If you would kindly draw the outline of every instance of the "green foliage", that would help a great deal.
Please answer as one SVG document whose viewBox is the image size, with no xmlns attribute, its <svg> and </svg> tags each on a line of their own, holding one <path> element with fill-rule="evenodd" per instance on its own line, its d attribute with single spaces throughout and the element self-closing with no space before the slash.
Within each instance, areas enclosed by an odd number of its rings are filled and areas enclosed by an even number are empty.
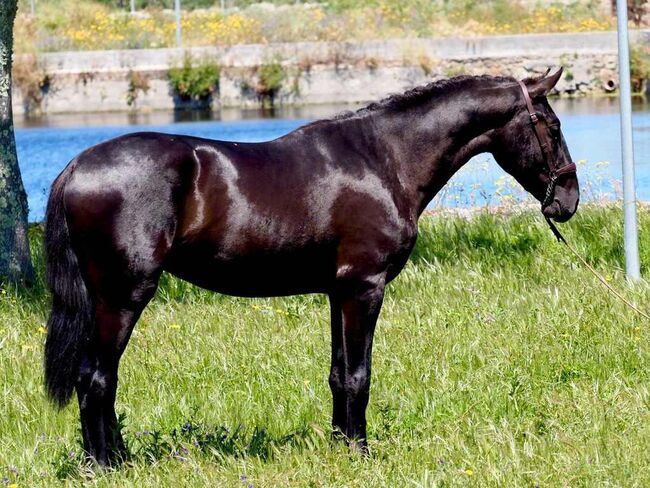
<svg viewBox="0 0 650 488">
<path fill-rule="evenodd" d="M 515 19 L 528 15 L 528 10 L 519 2 L 514 2 L 507 0 L 490 0 L 486 1 L 478 0 L 456 0 L 450 1 L 444 1 L 444 11 L 453 18 L 458 20 L 473 19 L 477 20 L 489 16 L 498 22 L 511 22 Z"/>
<path fill-rule="evenodd" d="M 197 62 L 189 54 L 184 57 L 182 67 L 171 68 L 168 75 L 171 87 L 176 94 L 184 101 L 189 101 L 193 100 L 197 101 L 209 99 L 218 89 L 219 81 L 220 69 L 218 65 L 205 59 Z"/>
<path fill-rule="evenodd" d="M 225 12 L 220 9 L 218 2 L 207 0 L 183 0 L 183 46 L 207 46 L 249 43 L 312 41 L 331 41 L 335 42 L 417 37 L 466 36 L 537 32 L 577 32 L 610 30 L 615 27 L 615 17 L 603 13 L 599 2 L 586 0 L 558 3 L 499 0 L 476 1 L 384 0 L 334 0 L 327 2 L 297 2 L 293 0 L 277 0 L 270 2 L 258 2 L 250 0 L 227 0 Z M 49 0 L 38 4 L 35 16 L 30 15 L 29 0 L 23 0 L 17 23 L 17 52 L 28 52 L 36 49 L 46 51 L 175 47 L 175 19 L 172 0 L 136 0 L 137 15 L 129 15 L 129 0 Z"/>
<path fill-rule="evenodd" d="M 155 8 L 174 9 L 174 0 L 135 0 L 135 6 L 137 10 Z M 182 8 L 186 9 L 207 8 L 215 5 L 215 0 L 182 0 Z M 112 8 L 124 10 L 130 9 L 130 0 L 96 0 L 100 3 Z"/>
<path fill-rule="evenodd" d="M 282 87 L 287 75 L 285 70 L 278 60 L 275 60 L 266 62 L 259 66 L 257 70 L 257 84 L 255 89 L 257 94 L 263 105 L 273 105 L 275 97 Z"/>
<path fill-rule="evenodd" d="M 31 292 L 5 286 L 0 292 L 0 381 L 5 389 L 0 399 L 0 476 L 24 486 L 57 486 L 61 477 L 70 486 L 267 486 L 650 486 L 650 368 L 650 330 L 647 323 L 615 299 L 555 241 L 538 211 L 501 215 L 480 212 L 468 219 L 446 214 L 422 217 L 417 248 L 403 272 L 388 288 L 374 343 L 373 380 L 368 415 L 371 456 L 363 459 L 329 440 L 331 399 L 327 382 L 330 347 L 329 312 L 325 296 L 315 295 L 266 299 L 245 299 L 210 293 L 165 274 L 161 287 L 137 325 L 121 364 L 117 411 L 126 414 L 124 434 L 132 456 L 128 463 L 116 471 L 91 471 L 81 456 L 77 406 L 72 406 L 57 414 L 45 401 L 40 369 L 47 298 L 43 290 L 42 227 L 32 227 L 32 248 L 38 274 L 37 286 Z M 619 207 L 582 207 L 571 221 L 561 226 L 567 238 L 611 283 L 642 308 L 650 304 L 650 285 L 628 285 L 623 274 L 622 213 Z M 642 208 L 639 214 L 642 272 L 647 278 L 650 264 L 650 209 Z"/>
<path fill-rule="evenodd" d="M 463 62 L 455 62 L 452 64 L 448 64 L 443 68 L 443 72 L 445 76 L 450 78 L 467 74 L 467 70 Z"/>
<path fill-rule="evenodd" d="M 90 465 L 83 459 L 82 449 L 80 446 L 76 449 L 68 449 L 67 446 L 61 446 L 55 455 L 51 463 L 54 477 L 58 480 L 63 481 L 68 479 L 80 477 L 83 468 L 90 469 Z"/>
<path fill-rule="evenodd" d="M 644 43 L 642 44 L 633 45 L 630 51 L 630 72 L 632 88 L 633 92 L 642 93 L 646 86 L 647 81 L 650 77 L 650 45 Z"/>
</svg>

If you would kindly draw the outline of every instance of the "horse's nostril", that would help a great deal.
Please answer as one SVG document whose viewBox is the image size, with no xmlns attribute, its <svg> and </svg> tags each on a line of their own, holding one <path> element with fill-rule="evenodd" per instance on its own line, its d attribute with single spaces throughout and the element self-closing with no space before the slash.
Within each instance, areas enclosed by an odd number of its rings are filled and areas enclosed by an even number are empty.
<svg viewBox="0 0 650 488">
<path fill-rule="evenodd" d="M 555 218 L 560 212 L 560 206 L 558 201 L 554 200 L 548 205 L 542 209 L 542 212 L 545 217 L 551 218 Z"/>
</svg>

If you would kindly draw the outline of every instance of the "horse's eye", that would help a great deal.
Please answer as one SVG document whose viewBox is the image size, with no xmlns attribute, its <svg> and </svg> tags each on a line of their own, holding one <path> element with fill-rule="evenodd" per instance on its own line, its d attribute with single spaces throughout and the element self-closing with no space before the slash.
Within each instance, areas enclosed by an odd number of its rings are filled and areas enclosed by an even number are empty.
<svg viewBox="0 0 650 488">
<path fill-rule="evenodd" d="M 551 135 L 554 139 L 559 139 L 561 133 L 559 124 L 549 124 L 549 128 Z"/>
</svg>

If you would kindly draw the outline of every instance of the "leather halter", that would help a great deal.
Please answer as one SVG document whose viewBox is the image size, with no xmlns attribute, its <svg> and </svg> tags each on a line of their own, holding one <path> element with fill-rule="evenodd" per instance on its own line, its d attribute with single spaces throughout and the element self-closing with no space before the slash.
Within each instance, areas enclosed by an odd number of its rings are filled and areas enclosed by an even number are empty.
<svg viewBox="0 0 650 488">
<path fill-rule="evenodd" d="M 552 200 L 557 179 L 562 175 L 576 172 L 576 167 L 575 163 L 571 163 L 562 167 L 558 167 L 551 153 L 552 145 L 548 135 L 548 131 L 544 129 L 549 126 L 540 117 L 533 107 L 532 101 L 525 85 L 521 80 L 516 80 L 521 88 L 532 125 L 549 171 L 549 183 L 547 187 L 545 197 L 542 203 L 542 209 L 549 205 Z"/>
</svg>

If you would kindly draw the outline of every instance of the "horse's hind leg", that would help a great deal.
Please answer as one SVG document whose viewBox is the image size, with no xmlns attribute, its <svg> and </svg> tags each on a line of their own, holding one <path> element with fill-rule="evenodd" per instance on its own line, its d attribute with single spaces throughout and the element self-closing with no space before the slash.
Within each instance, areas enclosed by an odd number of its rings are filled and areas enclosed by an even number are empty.
<svg viewBox="0 0 650 488">
<path fill-rule="evenodd" d="M 132 276 L 119 278 L 115 272 L 111 272 L 95 294 L 95 332 L 91 337 L 83 355 L 76 387 L 78 397 L 84 447 L 87 453 L 103 466 L 115 463 L 127 457 L 126 449 L 120 433 L 115 408 L 119 360 L 125 349 L 135 324 L 144 308 L 155 292 L 159 272 L 149 277 L 141 276 L 136 279 Z"/>
<path fill-rule="evenodd" d="M 329 298 L 330 302 L 331 320 L 331 365 L 329 379 L 329 383 L 333 399 L 333 404 L 332 425 L 334 438 L 337 438 L 346 433 L 347 411 L 347 397 L 343 385 L 345 366 L 343 352 L 342 321 L 342 312 L 340 303 L 336 295 L 332 294 Z"/>
</svg>

